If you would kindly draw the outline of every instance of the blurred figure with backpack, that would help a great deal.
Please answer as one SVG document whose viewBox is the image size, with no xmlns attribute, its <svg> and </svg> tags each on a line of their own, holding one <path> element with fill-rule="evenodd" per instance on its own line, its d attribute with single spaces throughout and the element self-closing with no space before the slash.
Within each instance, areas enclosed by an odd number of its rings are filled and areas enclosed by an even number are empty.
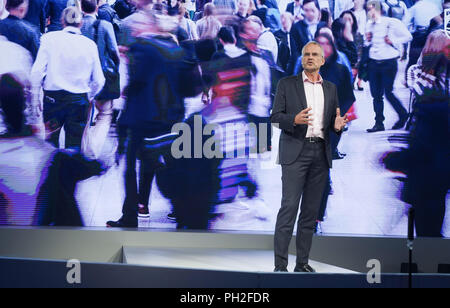
<svg viewBox="0 0 450 308">
<path fill-rule="evenodd" d="M 108 4 L 107 0 L 99 0 L 98 3 L 98 8 L 97 15 L 98 19 L 103 20 L 105 20 L 109 22 L 113 25 L 115 35 L 117 40 L 120 34 L 121 24 L 121 20 L 116 11 Z"/>
<path fill-rule="evenodd" d="M 405 16 L 407 11 L 407 7 L 405 3 L 403 1 L 397 0 L 386 0 L 383 4 L 384 9 L 385 13 L 388 17 L 395 18 L 402 21 L 403 20 Z M 406 59 L 407 57 L 407 53 L 408 45 L 407 43 L 403 45 L 403 53 L 401 59 L 402 61 Z"/>
<path fill-rule="evenodd" d="M 404 20 L 403 19 L 407 11 L 407 7 L 405 3 L 403 1 L 399 0 L 385 0 L 384 4 L 383 2 L 383 7 L 385 11 L 386 16 L 400 20 Z"/>
<path fill-rule="evenodd" d="M 412 7 L 408 9 L 403 20 L 404 24 L 406 25 L 412 34 L 413 38 L 410 45 L 409 54 L 409 60 L 405 71 L 407 71 L 410 66 L 416 64 L 422 50 L 425 44 L 427 38 L 428 32 L 428 28 L 432 19 L 436 16 L 441 15 L 442 9 L 437 6 L 434 1 L 430 0 L 418 0 Z"/>
</svg>

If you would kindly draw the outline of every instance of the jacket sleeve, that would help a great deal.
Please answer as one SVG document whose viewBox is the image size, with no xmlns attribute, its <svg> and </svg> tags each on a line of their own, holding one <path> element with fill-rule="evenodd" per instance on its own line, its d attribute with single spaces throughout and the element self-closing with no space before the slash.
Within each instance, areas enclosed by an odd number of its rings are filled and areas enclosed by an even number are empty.
<svg viewBox="0 0 450 308">
<path fill-rule="evenodd" d="M 91 69 L 91 84 L 90 82 L 91 91 L 89 95 L 89 99 L 90 99 L 96 96 L 102 89 L 105 84 L 105 79 L 100 61 L 99 55 L 97 47 L 93 41 L 92 43 L 94 44 L 90 46 L 92 50 L 93 63 L 93 67 Z"/>
<path fill-rule="evenodd" d="M 333 89 L 332 91 L 334 92 L 333 97 L 332 107 L 331 114 L 332 114 L 331 118 L 330 129 L 338 135 L 341 135 L 343 131 L 344 130 L 336 131 L 335 128 L 335 121 L 337 114 L 336 112 L 338 107 L 340 106 L 339 103 L 339 99 L 338 95 L 337 88 L 333 83 L 332 85 Z M 342 110 L 341 112 L 341 117 L 342 115 Z"/>
<path fill-rule="evenodd" d="M 117 42 L 114 31 L 114 29 L 111 23 L 105 21 L 104 23 L 103 21 L 105 32 L 105 47 L 109 56 L 116 65 L 118 66 L 119 62 L 119 52 Z"/>
<path fill-rule="evenodd" d="M 287 114 L 287 103 L 285 87 L 285 79 L 282 79 L 278 84 L 273 107 L 271 115 L 271 124 L 278 124 L 279 128 L 290 133 L 294 133 L 294 128 L 295 114 Z"/>
</svg>

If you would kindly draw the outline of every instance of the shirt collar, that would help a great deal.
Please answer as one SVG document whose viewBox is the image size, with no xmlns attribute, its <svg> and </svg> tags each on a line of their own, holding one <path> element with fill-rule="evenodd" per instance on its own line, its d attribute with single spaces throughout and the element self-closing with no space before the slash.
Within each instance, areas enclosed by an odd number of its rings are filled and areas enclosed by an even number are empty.
<svg viewBox="0 0 450 308">
<path fill-rule="evenodd" d="M 77 34 L 81 34 L 81 30 L 78 28 L 72 26 L 69 26 L 65 27 L 62 31 L 67 33 L 70 32 Z"/>
<path fill-rule="evenodd" d="M 312 82 L 308 77 L 304 71 L 303 70 L 302 75 L 303 82 L 306 82 L 314 84 L 323 84 L 323 80 L 321 75 L 319 73 L 319 80 L 316 82 Z"/>
</svg>

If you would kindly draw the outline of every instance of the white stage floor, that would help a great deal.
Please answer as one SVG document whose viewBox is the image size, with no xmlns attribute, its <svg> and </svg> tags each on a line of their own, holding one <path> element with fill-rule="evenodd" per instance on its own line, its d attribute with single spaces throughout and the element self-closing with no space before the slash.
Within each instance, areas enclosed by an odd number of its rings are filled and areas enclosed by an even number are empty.
<svg viewBox="0 0 450 308">
<path fill-rule="evenodd" d="M 183 248 L 159 248 L 131 247 L 127 246 L 123 248 L 124 258 L 123 262 L 127 264 L 158 267 L 183 268 L 209 270 L 240 271 L 241 272 L 272 272 L 274 267 L 273 262 L 273 251 L 263 250 L 237 249 Z M 356 273 L 356 272 L 331 265 L 310 260 L 309 264 L 319 273 L 337 273 L 341 274 Z M 289 265 L 288 269 L 291 273 L 295 266 L 295 255 L 289 255 Z"/>
</svg>

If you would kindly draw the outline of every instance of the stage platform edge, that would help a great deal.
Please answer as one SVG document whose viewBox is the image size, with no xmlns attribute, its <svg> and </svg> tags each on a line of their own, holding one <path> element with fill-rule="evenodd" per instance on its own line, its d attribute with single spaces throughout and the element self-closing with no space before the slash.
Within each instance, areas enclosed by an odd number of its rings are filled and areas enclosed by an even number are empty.
<svg viewBox="0 0 450 308">
<path fill-rule="evenodd" d="M 141 229 L 76 228 L 46 227 L 0 227 L 0 257 L 52 260 L 62 260 L 77 259 L 83 262 L 106 263 L 123 263 L 123 247 L 168 248 L 192 248 L 265 250 L 269 251 L 273 250 L 273 234 L 256 232 L 211 232 Z M 401 264 L 408 261 L 408 251 L 406 245 L 406 239 L 385 237 L 337 235 L 314 236 L 310 258 L 315 261 L 361 273 L 366 273 L 371 269 L 367 267 L 368 260 L 379 260 L 381 264 L 381 272 L 386 273 L 399 273 Z M 437 273 L 438 264 L 450 263 L 450 239 L 434 238 L 419 238 L 414 241 L 414 262 L 418 264 L 419 271 L 423 273 Z M 295 235 L 290 246 L 290 254 L 295 255 Z"/>
</svg>

